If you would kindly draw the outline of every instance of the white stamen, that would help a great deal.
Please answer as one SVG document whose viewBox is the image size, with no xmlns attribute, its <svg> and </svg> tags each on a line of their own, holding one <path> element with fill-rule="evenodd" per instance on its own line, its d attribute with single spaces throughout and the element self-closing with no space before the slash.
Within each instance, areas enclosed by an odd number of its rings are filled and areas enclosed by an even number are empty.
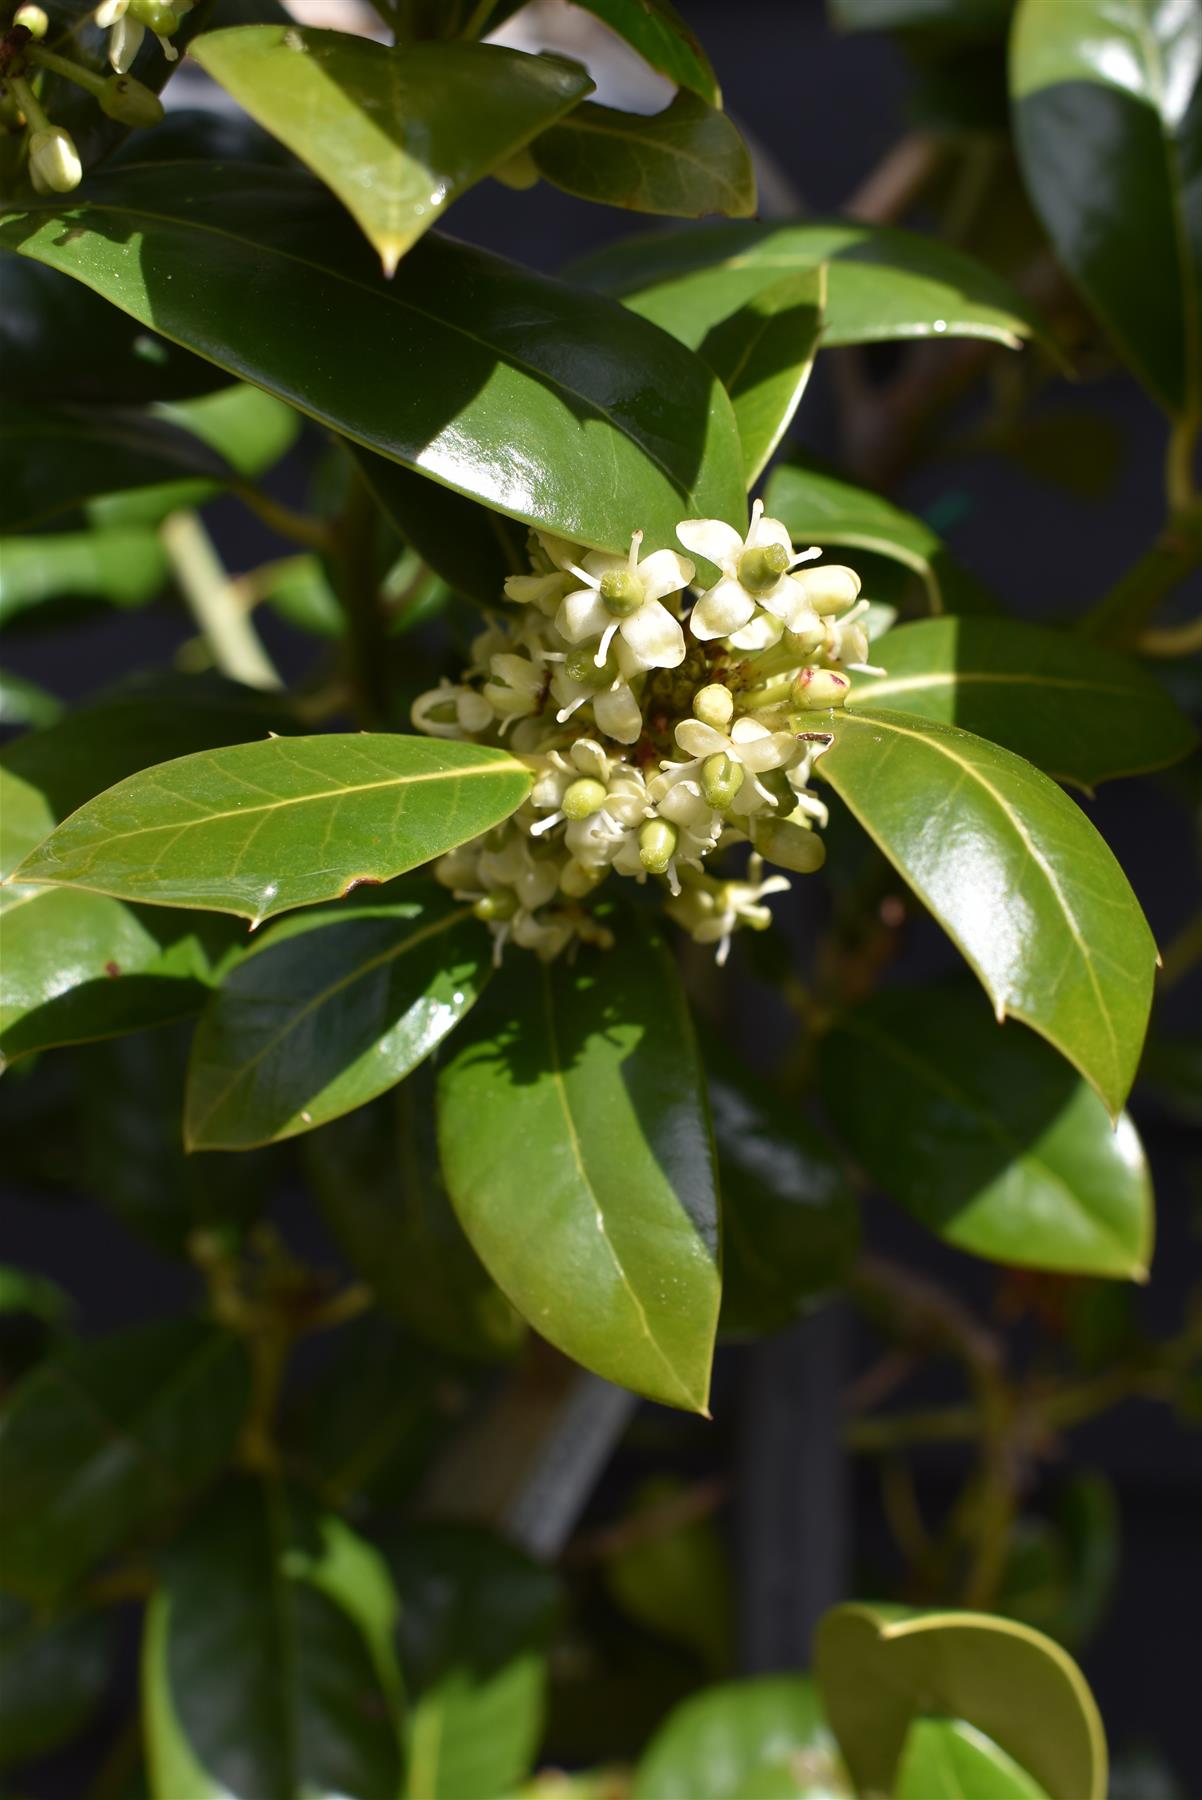
<svg viewBox="0 0 1202 1800">
<path fill-rule="evenodd" d="M 615 620 L 604 632 L 594 659 L 595 666 L 600 669 L 604 667 L 608 658 L 609 650 L 613 638 L 619 628 L 620 621 Z"/>
</svg>

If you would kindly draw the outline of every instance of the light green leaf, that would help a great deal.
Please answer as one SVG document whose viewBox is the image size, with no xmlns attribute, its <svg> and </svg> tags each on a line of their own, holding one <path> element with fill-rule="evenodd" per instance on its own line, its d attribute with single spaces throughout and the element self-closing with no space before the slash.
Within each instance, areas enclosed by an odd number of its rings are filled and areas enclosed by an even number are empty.
<svg viewBox="0 0 1202 1800">
<path fill-rule="evenodd" d="M 0 727 L 7 729 L 49 726 L 62 716 L 63 703 L 47 689 L 8 670 L 0 668 Z M 3 557 L 3 546 L 0 546 L 0 562 Z"/>
<path fill-rule="evenodd" d="M 786 274 L 830 264 L 823 345 L 946 336 L 978 337 L 1016 347 L 1023 338 L 1042 335 L 1040 321 L 1015 292 L 985 266 L 941 243 L 895 228 L 834 221 L 802 224 L 731 223 L 654 233 L 627 239 L 583 259 L 568 271 L 573 279 L 622 298 L 629 307 L 696 349 L 709 331 Z"/>
<path fill-rule="evenodd" d="M 872 551 L 913 570 L 923 584 L 931 612 L 974 613 L 995 611 L 996 603 L 974 576 L 957 564 L 938 535 L 925 522 L 878 495 L 819 469 L 788 463 L 773 470 L 764 498 L 767 515 L 783 520 L 797 544 L 838 545 Z"/>
<path fill-rule="evenodd" d="M 1176 5 L 1144 0 L 1021 0 L 1013 27 L 1010 74 L 1016 143 L 1027 187 L 1059 256 L 1144 384 L 1169 411 L 1197 419 L 1202 412 L 1202 7 L 1195 0 Z"/>
<path fill-rule="evenodd" d="M 955 724 L 1005 746 L 1061 781 L 1090 791 L 1101 781 L 1165 767 L 1184 758 L 1198 742 L 1194 730 L 1164 688 L 1138 664 L 1080 638 L 1014 620 L 949 617 L 905 624 L 874 643 L 872 657 L 887 670 L 883 676 L 858 675 L 848 705 L 881 708 Z"/>
<path fill-rule="evenodd" d="M 915 1718 L 933 1711 L 970 1724 L 988 1736 L 1055 1800 L 1105 1800 L 1107 1756 L 1103 1729 L 1092 1694 L 1074 1661 L 1053 1641 L 1017 1622 L 973 1612 L 912 1612 L 900 1607 L 850 1603 L 836 1608 L 822 1619 L 817 1636 L 817 1673 L 826 1709 L 857 1787 L 891 1792 L 907 1731 Z"/>
<path fill-rule="evenodd" d="M 465 1237 L 445 1192 L 437 1159 L 433 1078 L 427 1066 L 416 1071 L 393 1094 L 314 1135 L 306 1143 L 306 1164 L 317 1200 L 331 1232 L 359 1277 L 370 1285 L 379 1306 L 420 1339 L 457 1358 L 494 1359 L 512 1354 L 523 1341 L 526 1327 L 484 1269 Z"/>
<path fill-rule="evenodd" d="M 503 1541 L 471 1527 L 427 1526 L 386 1540 L 383 1548 L 401 1599 L 399 1643 L 404 1676 L 412 1701 L 405 1800 L 491 1800 L 510 1793 L 528 1773 L 542 1733 L 547 1680 L 546 1651 L 560 1602 L 555 1576 Z"/>
<path fill-rule="evenodd" d="M 1003 1263 L 1080 1274 L 1146 1279 L 1154 1227 L 1151 1182 L 1142 1146 L 1131 1119 L 1123 1113 L 1114 1129 L 1096 1093 L 1040 1040 L 1014 1023 L 999 1029 L 977 992 L 925 987 L 890 990 L 843 1014 L 824 1044 L 819 1064 L 824 1103 L 835 1125 L 874 1181 L 948 1243 Z"/>
<path fill-rule="evenodd" d="M 378 884 L 433 858 L 506 818 L 524 798 L 532 778 L 523 763 L 503 752 L 471 744 L 393 735 L 359 733 L 276 739 L 198 753 L 140 771 L 81 807 L 21 864 L 14 877 L 22 882 L 62 884 L 154 904 L 233 912 L 257 924 L 282 911 L 347 895 L 355 886 Z"/>
<path fill-rule="evenodd" d="M 394 48 L 342 32 L 261 24 L 205 33 L 189 46 L 192 56 L 252 117 L 292 150 L 343 202 L 379 254 L 386 275 L 459 195 L 543 131 L 593 88 L 584 68 L 494 45 L 469 42 L 420 42 Z"/>
<path fill-rule="evenodd" d="M 701 1691 L 675 1708 L 646 1749 L 636 1771 L 631 1800 L 752 1800 L 771 1783 L 771 1792 L 837 1799 L 851 1795 L 815 1684 L 801 1675 L 771 1675 L 726 1684 Z M 775 1778 L 779 1765 L 787 1760 L 808 1785 L 778 1788 Z"/>
<path fill-rule="evenodd" d="M 731 398 L 742 444 L 745 480 L 750 489 L 756 482 L 787 431 L 807 385 L 822 332 L 827 270 L 821 266 L 782 278 L 759 292 L 751 302 L 709 330 L 699 352 L 719 377 Z"/>
<path fill-rule="evenodd" d="M 0 540 L 0 626 L 6 626 L 26 613 L 49 604 L 75 599 L 103 601 L 115 606 L 132 608 L 147 604 L 163 589 L 167 578 L 167 558 L 155 533 L 144 528 L 107 531 L 71 532 L 42 536 L 16 536 Z"/>
<path fill-rule="evenodd" d="M 714 105 L 720 105 L 721 98 L 714 72 L 697 39 L 670 0 L 577 0 L 581 6 L 601 19 L 632 46 L 644 60 L 679 86 L 688 89 Z"/>
<path fill-rule="evenodd" d="M 397 1800 L 401 1781 L 400 1684 L 391 1641 L 398 1605 L 383 1559 L 344 1524 L 270 1480 L 233 1482 L 195 1518 L 163 1558 L 163 1581 L 148 1610 L 143 1651 L 143 1716 L 153 1800 L 304 1800 L 345 1794 L 359 1800 Z"/>
<path fill-rule="evenodd" d="M 715 516 L 741 523 L 746 515 L 737 432 L 729 405 L 709 370 L 623 309 L 449 240 L 426 237 L 389 282 L 380 277 L 356 228 L 321 187 L 300 171 L 255 167 L 231 184 L 227 170 L 168 164 L 121 168 L 89 180 L 86 197 L 35 204 L 0 228 L 0 242 L 72 275 L 138 318 L 358 442 L 502 512 L 603 550 L 625 550 L 633 527 L 643 527 L 648 549 L 673 543 L 681 516 Z M 522 456 L 513 455 L 512 420 L 522 419 Z"/>
<path fill-rule="evenodd" d="M 1047 1794 L 1018 1763 L 982 1732 L 960 1720 L 925 1718 L 915 1720 L 908 1733 L 899 1766 L 894 1794 L 896 1800 L 1048 1800 Z"/>
<path fill-rule="evenodd" d="M 717 1190 L 702 1075 L 679 981 L 668 949 L 629 918 L 613 950 L 584 950 L 570 967 L 510 958 L 452 1044 L 439 1076 L 439 1141 L 448 1189 L 467 1236 L 504 1293 L 541 1334 L 589 1369 L 665 1403 L 704 1412 L 719 1299 Z"/>
<path fill-rule="evenodd" d="M 29 1762 L 74 1736 L 94 1711 L 108 1687 L 114 1660 L 114 1621 L 110 1613 L 70 1611 L 48 1619 L 36 1615 L 19 1602 L 0 1595 L 0 1766 Z"/>
<path fill-rule="evenodd" d="M 1113 855 L 1077 805 L 1047 777 L 1012 753 L 953 726 L 865 707 L 830 718 L 834 744 L 818 761 L 818 773 L 837 793 L 960 949 L 990 996 L 998 1017 L 1014 1016 L 1047 1038 L 1095 1087 L 1113 1118 L 1122 1108 L 1138 1065 L 1149 1014 L 1156 948 L 1140 907 Z"/>
<path fill-rule="evenodd" d="M 0 1586 L 40 1603 L 65 1591 L 107 1553 L 183 1504 L 219 1470 L 231 1451 L 249 1398 L 249 1371 L 241 1343 L 227 1333 L 182 1319 L 131 1330 L 83 1345 L 38 1367 L 14 1392 L 0 1416 Z"/>
<path fill-rule="evenodd" d="M 745 218 L 756 211 L 755 171 L 745 142 L 727 115 L 690 92 L 680 91 L 663 111 L 651 115 L 626 112 L 586 101 L 537 139 L 530 149 L 537 172 L 554 185 L 577 197 L 644 213 L 696 218 L 710 213 Z"/>
<path fill-rule="evenodd" d="M 488 934 L 467 908 L 455 905 L 444 890 L 434 888 L 393 904 L 307 913 L 278 924 L 226 974 L 200 1018 L 193 1043 L 184 1108 L 184 1141 L 189 1150 L 237 1150 L 294 1136 L 359 1107 L 403 1078 L 457 1025 L 480 993 L 491 967 Z"/>
</svg>

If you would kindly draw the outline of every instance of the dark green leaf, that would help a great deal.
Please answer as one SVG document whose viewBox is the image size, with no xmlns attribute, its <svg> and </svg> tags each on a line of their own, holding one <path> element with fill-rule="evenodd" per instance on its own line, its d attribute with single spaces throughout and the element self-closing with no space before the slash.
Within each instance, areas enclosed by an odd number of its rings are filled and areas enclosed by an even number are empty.
<svg viewBox="0 0 1202 1800">
<path fill-rule="evenodd" d="M 828 0 L 828 11 L 836 28 L 847 31 L 888 31 L 938 28 L 959 35 L 1001 36 L 1005 33 L 1014 0 Z"/>
<path fill-rule="evenodd" d="M 148 1610 L 144 1650 L 143 1713 L 153 1800 L 313 1800 L 314 1796 L 396 1800 L 401 1784 L 400 1681 L 391 1644 L 398 1602 L 379 1554 L 339 1520 L 269 1480 L 232 1482 L 195 1520 L 164 1558 L 163 1584 Z"/>
<path fill-rule="evenodd" d="M 508 1793 L 528 1774 L 542 1733 L 546 1682 L 546 1649 L 560 1601 L 555 1577 L 503 1541 L 471 1527 L 422 1527 L 385 1542 L 385 1551 L 401 1600 L 399 1644 L 407 1690 L 412 1696 L 405 1800 L 491 1800 Z"/>
<path fill-rule="evenodd" d="M 650 115 L 626 112 L 586 102 L 536 140 L 530 150 L 537 171 L 552 184 L 577 197 L 644 213 L 696 218 L 710 213 L 742 218 L 754 214 L 756 203 L 755 173 L 746 143 L 727 115 L 691 93 L 681 91 L 663 111 Z"/>
<path fill-rule="evenodd" d="M 512 1353 L 522 1341 L 526 1327 L 489 1277 L 466 1240 L 446 1194 L 436 1156 L 433 1080 L 422 1068 L 393 1095 L 309 1139 L 307 1161 L 315 1192 L 331 1232 L 359 1276 L 369 1283 L 381 1307 L 424 1341 L 454 1356 L 494 1358 Z"/>
<path fill-rule="evenodd" d="M 357 449 L 357 463 L 378 505 L 400 535 L 451 587 L 488 606 L 502 600 L 504 580 L 511 574 L 528 572 L 524 530 L 505 516 L 426 479 L 399 464 Z"/>
<path fill-rule="evenodd" d="M 670 0 L 577 0 L 581 6 L 601 19 L 632 46 L 644 60 L 680 87 L 686 88 L 715 105 L 720 104 L 721 97 L 713 70 L 699 43 Z"/>
<path fill-rule="evenodd" d="M 1057 1800 L 1102 1800 L 1106 1792 L 1106 1744 L 1093 1696 L 1073 1660 L 1053 1641 L 1019 1623 L 972 1612 L 914 1612 L 898 1607 L 851 1604 L 834 1608 L 821 1622 L 816 1640 L 818 1677 L 828 1715 L 857 1787 L 890 1792 L 907 1732 L 914 1718 L 934 1711 L 983 1731 Z"/>
<path fill-rule="evenodd" d="M 24 882 L 64 884 L 127 899 L 237 913 L 256 924 L 290 908 L 343 896 L 359 884 L 378 884 L 433 858 L 506 818 L 524 798 L 532 779 L 525 765 L 503 752 L 470 744 L 404 736 L 360 733 L 269 740 L 184 756 L 129 777 L 79 809 L 22 863 L 15 876 Z"/>
<path fill-rule="evenodd" d="M 874 643 L 872 657 L 886 669 L 884 676 L 858 676 L 849 703 L 940 720 L 1000 743 L 1058 779 L 1089 791 L 1104 779 L 1150 771 L 1183 759 L 1198 742 L 1194 730 L 1159 682 L 1130 660 L 1077 637 L 1012 620 L 950 617 L 907 623 Z"/>
<path fill-rule="evenodd" d="M 975 336 L 1015 347 L 1024 337 L 1041 335 L 1041 324 L 1019 296 L 982 264 L 942 244 L 899 229 L 838 222 L 798 224 L 734 223 L 644 234 L 595 253 L 571 268 L 573 278 L 602 292 L 621 296 L 629 307 L 696 349 L 709 331 L 786 274 L 830 263 L 823 345 L 936 336 Z"/>
<path fill-rule="evenodd" d="M 249 1397 L 249 1374 L 243 1348 L 230 1334 L 190 1321 L 177 1320 L 131 1330 L 82 1346 L 36 1369 L 16 1391 L 0 1416 L 0 1585 L 33 1601 L 47 1601 L 69 1587 L 101 1558 L 184 1503 L 217 1472 L 231 1452 Z"/>
<path fill-rule="evenodd" d="M 0 531 L 22 529 L 98 495 L 115 489 L 149 487 L 162 482 L 165 474 L 200 476 L 217 483 L 230 479 L 230 469 L 192 435 L 147 414 L 111 407 L 93 409 L 39 406 L 8 400 L 0 425 Z"/>
<path fill-rule="evenodd" d="M 439 1140 L 448 1189 L 467 1236 L 498 1284 L 522 1314 L 558 1347 L 599 1374 L 666 1403 L 704 1412 L 719 1298 L 717 1193 L 703 1079 L 676 970 L 665 945 L 627 920 L 613 950 L 584 950 L 570 968 L 512 956 L 452 1043 L 439 1078 Z"/>
<path fill-rule="evenodd" d="M 345 435 L 505 513 L 602 549 L 625 550 L 633 525 L 645 529 L 648 549 L 671 543 L 681 516 L 745 517 L 737 434 L 730 408 L 708 369 L 619 308 L 450 241 L 427 237 L 389 283 L 380 278 L 358 233 L 321 187 L 299 172 L 254 168 L 232 183 L 228 171 L 171 165 L 122 169 L 90 181 L 87 200 L 30 209 L 0 229 L 0 242 L 72 274 L 163 333 L 288 400 Z M 522 419 L 522 455 L 513 455 L 512 420 Z"/>
<path fill-rule="evenodd" d="M 1010 1015 L 1032 1026 L 1077 1067 L 1117 1117 L 1133 1081 L 1147 1025 L 1157 951 L 1139 905 L 1110 850 L 1075 803 L 1047 777 L 1010 752 L 952 726 L 863 707 L 831 718 L 835 741 L 817 767 L 960 949 L 990 996 L 999 1019 Z"/>
<path fill-rule="evenodd" d="M 995 611 L 995 603 L 985 589 L 952 558 L 942 540 L 923 520 L 897 507 L 880 496 L 816 468 L 790 464 L 774 469 L 765 496 L 765 511 L 785 523 L 797 544 L 840 545 L 868 550 L 911 568 L 923 583 L 931 612 L 975 613 Z"/>
<path fill-rule="evenodd" d="M 147 604 L 163 589 L 167 578 L 167 558 L 155 532 L 145 529 L 125 529 L 7 538 L 0 542 L 0 625 L 7 626 L 26 612 L 68 599 L 93 599 L 129 609 Z"/>
<path fill-rule="evenodd" d="M 635 1777 L 631 1800 L 751 1800 L 773 1782 L 771 1792 L 813 1794 L 815 1800 L 852 1794 L 840 1768 L 837 1750 L 814 1684 L 801 1675 L 769 1675 L 710 1688 L 681 1703 L 669 1717 L 642 1756 Z M 809 1787 L 778 1788 L 773 1778 L 775 1768 L 784 1758 L 796 1759 L 812 1781 Z"/>
<path fill-rule="evenodd" d="M 74 1302 L 58 1284 L 32 1271 L 0 1263 L 0 1393 L 5 1392 L 44 1357 L 64 1348 L 74 1312 Z M 36 1132 L 40 1123 L 26 1106 L 19 1107 L 22 1129 L 29 1133 Z M 26 1173 L 22 1168 L 11 1167 L 11 1178 L 20 1185 Z"/>
<path fill-rule="evenodd" d="M 742 445 L 745 481 L 750 489 L 757 481 L 790 425 L 807 385 L 822 331 L 826 288 L 826 268 L 821 266 L 785 277 L 760 291 L 748 304 L 710 329 L 699 352 L 719 377 L 731 398 Z"/>
<path fill-rule="evenodd" d="M 1023 0 L 1016 17 L 1010 57 L 1016 140 L 1028 189 L 1060 257 L 1136 372 L 1168 410 L 1197 419 L 1202 406 L 1202 66 L 1198 45 L 1202 24 L 1196 0 L 1174 6 L 1140 1 L 1119 8 L 1103 0 Z"/>
<path fill-rule="evenodd" d="M 1151 1181 L 1139 1137 L 1126 1113 L 1114 1129 L 1096 1093 L 1040 1040 L 1016 1024 L 999 1027 L 976 992 L 924 987 L 886 991 L 842 1016 L 822 1047 L 820 1072 L 824 1102 L 838 1129 L 875 1182 L 948 1243 L 1007 1264 L 1081 1274 L 1146 1279 L 1154 1232 Z"/>
<path fill-rule="evenodd" d="M 1011 1757 L 981 1731 L 959 1719 L 923 1718 L 914 1720 L 907 1735 L 893 1791 L 896 1800 L 1049 1800 L 1045 1791 Z"/>
<path fill-rule="evenodd" d="M 998 1597 L 999 1610 L 1051 1635 L 1071 1650 L 1078 1650 L 1093 1635 L 1113 1596 L 1120 1560 L 1118 1501 L 1109 1480 L 1098 1474 L 1084 1474 L 1067 1483 L 1058 1496 L 1051 1519 L 1031 1515 L 1021 1518 L 1012 1531 Z"/>
<path fill-rule="evenodd" d="M 678 1510 L 689 1505 L 689 1490 L 678 1480 L 663 1478 L 643 1483 L 631 1506 L 614 1527 L 618 1542 L 604 1561 L 605 1582 L 611 1597 L 628 1617 L 658 1636 L 681 1645 L 700 1658 L 712 1674 L 721 1675 L 731 1664 L 734 1625 L 729 1558 L 711 1518 Z"/>
<path fill-rule="evenodd" d="M 859 1245 L 859 1210 L 829 1143 L 797 1109 L 776 1101 L 764 1082 L 737 1078 L 724 1063 L 716 1080 L 711 1072 L 709 1090 L 718 1149 L 723 1221 L 723 1292 L 719 1327 L 724 1335 L 762 1334 L 784 1327 L 813 1299 L 840 1283 Z"/>
<path fill-rule="evenodd" d="M 19 1602 L 0 1595 L 0 1765 L 26 1762 L 68 1740 L 84 1725 L 108 1688 L 113 1659 L 113 1619 L 99 1612 L 66 1613 L 46 1620 L 35 1616 Z"/>
<path fill-rule="evenodd" d="M 489 937 L 468 909 L 454 904 L 444 890 L 432 888 L 395 904 L 308 914 L 282 922 L 227 972 L 201 1017 L 194 1041 L 185 1101 L 184 1136 L 189 1150 L 242 1149 L 292 1136 L 359 1107 L 403 1078 L 456 1026 L 476 999 L 490 970 Z"/>
<path fill-rule="evenodd" d="M 202 67 L 256 120 L 290 148 L 343 202 L 377 251 L 387 274 L 461 193 L 521 149 L 593 88 L 583 67 L 494 45 L 469 42 L 429 42 L 390 47 L 342 32 L 266 24 L 203 34 L 190 47 Z"/>
</svg>

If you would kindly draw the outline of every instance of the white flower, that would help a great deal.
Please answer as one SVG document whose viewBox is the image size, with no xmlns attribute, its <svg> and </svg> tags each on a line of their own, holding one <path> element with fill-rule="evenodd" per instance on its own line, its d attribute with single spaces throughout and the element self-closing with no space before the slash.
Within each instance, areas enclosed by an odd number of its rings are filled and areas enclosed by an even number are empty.
<svg viewBox="0 0 1202 1800">
<path fill-rule="evenodd" d="M 93 15 L 96 26 L 109 31 L 108 56 L 111 65 L 117 74 L 126 74 L 136 58 L 145 36 L 146 26 L 140 16 L 130 16 L 130 0 L 102 0 Z M 147 12 L 153 27 L 161 22 L 167 29 L 154 32 L 164 56 L 170 63 L 178 59 L 178 52 L 170 40 L 170 34 L 176 30 L 182 15 L 191 9 L 194 0 L 172 0 L 171 6 L 153 2 L 149 7 L 139 7 L 139 12 Z"/>
<path fill-rule="evenodd" d="M 419 696 L 411 708 L 411 719 L 415 728 L 429 735 L 451 739 L 468 737 L 487 730 L 493 722 L 493 708 L 484 696 L 471 687 L 454 684 L 444 678 L 438 687 Z"/>
<path fill-rule="evenodd" d="M 596 659 L 580 652 L 566 658 L 551 677 L 551 693 L 560 707 L 555 719 L 562 725 L 584 704 L 591 704 L 597 730 L 622 744 L 636 743 L 642 731 L 641 709 L 629 681 L 640 672 L 636 660 L 623 641 L 619 641 L 604 665 L 597 666 Z"/>
<path fill-rule="evenodd" d="M 545 698 L 547 676 L 545 671 L 528 657 L 513 652 L 493 653 L 489 660 L 490 678 L 483 685 L 482 692 L 485 699 L 501 721 L 502 732 L 516 719 L 539 711 Z"/>
<path fill-rule="evenodd" d="M 687 549 L 718 565 L 722 577 L 695 605 L 688 619 L 693 636 L 703 640 L 722 638 L 741 631 L 755 618 L 758 605 L 766 604 L 795 565 L 821 553 L 817 548 L 795 554 L 787 528 L 780 521 L 764 516 L 762 500 L 753 504 L 750 528 L 744 539 L 726 522 L 714 519 L 686 520 L 677 527 L 677 536 Z"/>
<path fill-rule="evenodd" d="M 716 961 L 720 967 L 726 963 L 733 931 L 740 926 L 763 930 L 771 924 L 771 911 L 761 903 L 766 895 L 790 890 L 791 883 L 782 875 L 762 879 L 763 860 L 754 853 L 748 860 L 748 880 L 721 882 L 704 877 L 693 880 L 680 896 L 666 902 L 669 911 L 698 943 L 718 943 Z"/>
<path fill-rule="evenodd" d="M 675 729 L 676 743 L 694 759 L 693 765 L 668 765 L 683 768 L 705 766 L 713 756 L 726 758 L 743 769 L 745 778 L 735 790 L 729 804 L 732 811 L 742 814 L 757 810 L 762 805 L 774 805 L 773 796 L 756 777 L 775 768 L 784 768 L 799 756 L 798 740 L 789 732 L 773 732 L 754 718 L 744 715 L 735 721 L 729 732 L 724 732 L 696 718 L 682 720 Z"/>
<path fill-rule="evenodd" d="M 585 556 L 582 565 L 570 564 L 571 572 L 587 585 L 565 596 L 556 616 L 556 626 L 567 641 L 574 644 L 599 637 L 596 666 L 604 666 L 615 634 L 620 634 L 640 669 L 677 667 L 687 652 L 680 622 L 660 603 L 666 595 L 683 590 L 693 578 L 694 565 L 671 550 L 660 550 L 639 561 L 643 532 L 634 532 L 627 558 L 596 551 Z"/>
<path fill-rule="evenodd" d="M 878 674 L 886 673 L 883 669 L 868 662 L 869 642 L 867 631 L 860 621 L 870 610 L 868 600 L 861 600 L 840 620 L 827 620 L 822 650 L 825 656 L 831 661 L 839 662 L 855 672 Z"/>
</svg>

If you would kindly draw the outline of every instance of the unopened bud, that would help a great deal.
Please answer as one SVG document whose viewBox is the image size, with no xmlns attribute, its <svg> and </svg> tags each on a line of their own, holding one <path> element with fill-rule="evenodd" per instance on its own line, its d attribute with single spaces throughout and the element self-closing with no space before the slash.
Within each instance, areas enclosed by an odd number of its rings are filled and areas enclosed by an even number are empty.
<svg viewBox="0 0 1202 1800">
<path fill-rule="evenodd" d="M 822 867 L 826 858 L 825 842 L 812 830 L 791 821 L 768 818 L 756 820 L 753 831 L 754 848 L 767 860 L 798 873 L 811 873 Z"/>
<path fill-rule="evenodd" d="M 13 26 L 23 27 L 36 42 L 44 38 L 49 26 L 49 17 L 41 6 L 34 4 L 22 4 L 13 15 Z"/>
<path fill-rule="evenodd" d="M 82 177 L 82 169 L 74 141 L 68 132 L 61 127 L 49 126 L 31 133 L 29 144 L 29 161 L 30 171 L 35 183 L 50 191 L 64 193 L 77 187 Z"/>
<path fill-rule="evenodd" d="M 493 177 L 507 187 L 519 191 L 527 190 L 535 186 L 540 178 L 540 172 L 529 150 L 521 149 L 491 171 Z"/>
<path fill-rule="evenodd" d="M 559 881 L 560 889 L 569 899 L 583 899 L 597 887 L 608 871 L 604 869 L 589 869 L 573 859 L 566 863 L 560 875 Z"/>
<path fill-rule="evenodd" d="M 639 851 L 641 864 L 651 874 L 662 874 L 666 872 L 676 849 L 678 838 L 677 829 L 664 819 L 650 819 L 639 830 Z"/>
<path fill-rule="evenodd" d="M 730 691 L 724 684 L 712 683 L 700 689 L 693 698 L 693 708 L 694 716 L 716 730 L 725 731 L 733 717 L 734 699 Z"/>
<path fill-rule="evenodd" d="M 517 894 L 510 888 L 498 888 L 486 894 L 476 901 L 472 909 L 475 917 L 485 922 L 505 922 L 512 918 L 518 910 L 519 903 Z"/>
<path fill-rule="evenodd" d="M 807 603 L 820 615 L 825 616 L 839 613 L 851 606 L 859 595 L 861 585 L 859 577 L 851 568 L 839 564 L 803 569 L 794 574 L 793 579 L 804 592 Z"/>
<path fill-rule="evenodd" d="M 607 570 L 600 581 L 600 596 L 608 611 L 615 617 L 626 617 L 637 611 L 644 602 L 644 585 L 639 576 L 628 569 Z"/>
<path fill-rule="evenodd" d="M 843 706 L 851 687 L 848 678 L 833 671 L 819 668 L 806 668 L 799 673 L 793 685 L 792 700 L 804 710 L 811 711 Z"/>
<path fill-rule="evenodd" d="M 164 108 L 157 95 L 150 89 L 129 74 L 115 74 L 106 80 L 96 96 L 102 110 L 109 118 L 131 127 L 148 127 L 158 124 L 164 117 Z"/>
<path fill-rule="evenodd" d="M 603 807 L 608 797 L 608 790 L 605 784 L 598 780 L 585 777 L 572 782 L 563 794 L 562 811 L 570 820 L 583 820 L 593 815 Z"/>
<path fill-rule="evenodd" d="M 701 772 L 701 787 L 707 804 L 716 810 L 723 811 L 727 810 L 743 785 L 745 772 L 741 763 L 725 753 L 717 753 L 705 759 Z"/>
<path fill-rule="evenodd" d="M 740 557 L 738 564 L 738 580 L 746 591 L 756 596 L 771 593 L 788 569 L 790 560 L 788 551 L 781 544 L 769 544 L 746 549 Z"/>
</svg>

